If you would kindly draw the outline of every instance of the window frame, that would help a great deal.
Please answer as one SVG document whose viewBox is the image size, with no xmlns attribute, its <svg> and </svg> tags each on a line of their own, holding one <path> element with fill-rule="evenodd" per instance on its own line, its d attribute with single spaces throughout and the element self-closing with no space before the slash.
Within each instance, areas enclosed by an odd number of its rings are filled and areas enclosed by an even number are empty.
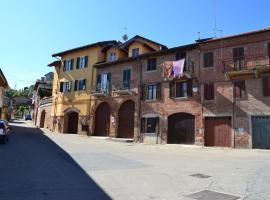
<svg viewBox="0 0 270 200">
<path fill-rule="evenodd" d="M 203 86 L 204 92 L 204 101 L 214 101 L 215 99 L 215 86 L 214 82 L 210 82 L 208 83 L 204 83 L 204 88 Z M 209 92 L 210 88 L 210 87 L 214 90 L 213 91 L 209 93 L 206 92 Z M 213 98 L 210 98 L 211 97 Z"/>
<path fill-rule="evenodd" d="M 203 55 L 203 68 L 205 69 L 209 68 L 213 68 L 214 66 L 214 52 L 212 51 L 208 51 L 210 52 L 204 52 Z"/>
<path fill-rule="evenodd" d="M 64 93 L 68 93 L 72 91 L 71 90 L 72 81 L 65 81 L 67 82 L 62 82 L 63 84 L 63 88 L 62 92 Z"/>
<path fill-rule="evenodd" d="M 110 53 L 109 61 L 112 62 L 117 60 L 117 56 L 115 51 L 114 51 Z"/>
<path fill-rule="evenodd" d="M 147 60 L 147 67 L 146 71 L 156 71 L 157 69 L 157 58 L 150 58 L 148 59 Z"/>
<path fill-rule="evenodd" d="M 245 80 L 238 80 L 233 82 L 233 86 L 234 94 L 233 94 L 235 99 L 238 100 L 245 99 L 247 97 L 246 90 L 246 85 Z M 238 86 L 239 90 L 239 96 L 237 96 L 238 94 L 236 92 Z M 244 85 L 241 85 L 242 84 Z"/>
<path fill-rule="evenodd" d="M 132 51 L 132 57 L 138 57 L 139 55 L 140 49 L 138 48 L 133 48 Z M 136 51 L 136 55 L 135 53 Z"/>
<path fill-rule="evenodd" d="M 146 100 L 148 101 L 152 101 L 157 100 L 157 84 L 148 84 L 147 87 L 147 91 Z M 148 94 L 150 94 L 149 91 L 150 93 L 150 89 L 151 87 L 151 95 Z M 151 96 L 151 99 L 150 97 Z"/>
<path fill-rule="evenodd" d="M 175 98 L 188 98 L 188 82 L 187 80 L 184 80 L 180 81 L 175 81 L 174 85 L 175 83 L 175 92 L 174 90 L 175 94 Z M 184 96 L 177 96 L 177 88 L 178 88 L 177 86 L 181 84 L 183 84 L 183 86 L 180 88 L 183 90 L 182 93 L 187 95 Z M 185 91 L 184 89 L 184 84 L 185 86 Z"/>
<path fill-rule="evenodd" d="M 159 116 L 155 116 L 151 117 L 142 117 L 141 119 L 141 128 L 140 126 L 141 133 L 155 135 L 155 134 L 159 134 L 159 128 L 160 130 L 159 126 L 160 120 Z M 155 121 L 154 120 L 155 125 L 154 130 L 153 132 L 148 132 L 149 128 L 148 130 L 148 123 L 150 120 L 148 119 L 154 119 Z M 142 121 L 143 121 L 145 122 L 142 123 Z M 144 124 L 144 128 L 143 126 Z"/>
</svg>

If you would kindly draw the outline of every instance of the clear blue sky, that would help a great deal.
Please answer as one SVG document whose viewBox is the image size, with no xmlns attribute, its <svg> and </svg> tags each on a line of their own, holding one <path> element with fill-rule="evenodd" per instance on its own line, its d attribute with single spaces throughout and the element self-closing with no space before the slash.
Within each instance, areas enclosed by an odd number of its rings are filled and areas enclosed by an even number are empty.
<svg viewBox="0 0 270 200">
<path fill-rule="evenodd" d="M 129 38 L 138 34 L 171 47 L 194 42 L 197 37 L 197 32 L 201 31 L 201 38 L 214 36 L 213 28 L 214 26 L 214 0 L 129 0 L 33 0 L 0 0 L 0 66 L 4 72 L 12 88 L 17 84 L 17 89 L 33 84 L 35 80 L 53 69 L 46 67 L 53 59 L 50 54 L 64 50 L 99 41 L 115 39 L 120 40 L 125 31 L 119 28 L 127 26 Z M 223 35 L 227 35 L 259 29 L 270 26 L 270 14 L 269 10 L 270 4 L 270 0 L 216 0 L 216 16 L 218 29 L 223 29 Z"/>
</svg>

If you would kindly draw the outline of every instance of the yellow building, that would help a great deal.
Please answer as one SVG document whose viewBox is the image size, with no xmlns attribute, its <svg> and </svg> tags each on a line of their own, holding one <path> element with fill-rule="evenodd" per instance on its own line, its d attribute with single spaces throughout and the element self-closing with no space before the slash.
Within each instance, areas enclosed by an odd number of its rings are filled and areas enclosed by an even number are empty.
<svg viewBox="0 0 270 200">
<path fill-rule="evenodd" d="M 99 62 L 106 60 L 106 56 L 103 49 L 109 45 L 117 45 L 117 41 L 104 41 L 72 49 L 51 55 L 59 60 L 47 65 L 55 68 L 53 87 L 53 95 L 52 111 L 51 115 L 53 116 L 54 131 L 68 133 L 91 134 L 89 133 L 90 109 L 94 102 L 93 96 L 91 99 L 91 90 L 95 82 L 95 69 L 93 65 Z"/>
</svg>

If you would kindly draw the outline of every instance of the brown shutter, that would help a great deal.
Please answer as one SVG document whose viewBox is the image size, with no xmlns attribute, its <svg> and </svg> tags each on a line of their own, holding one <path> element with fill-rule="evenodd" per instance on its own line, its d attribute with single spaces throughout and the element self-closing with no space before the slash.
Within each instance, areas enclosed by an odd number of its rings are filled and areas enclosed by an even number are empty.
<svg viewBox="0 0 270 200">
<path fill-rule="evenodd" d="M 63 82 L 60 82 L 60 92 L 63 92 Z"/>
<path fill-rule="evenodd" d="M 141 88 L 141 100 L 145 100 L 146 98 L 146 89 L 147 89 L 146 85 L 142 85 Z"/>
<path fill-rule="evenodd" d="M 170 98 L 175 98 L 175 81 L 171 81 L 169 84 L 170 90 Z"/>
<path fill-rule="evenodd" d="M 191 97 L 192 95 L 193 97 L 193 83 L 192 79 L 188 79 L 187 82 L 187 95 Z"/>
<path fill-rule="evenodd" d="M 208 100 L 209 98 L 208 84 L 205 83 L 204 86 L 204 100 Z"/>
<path fill-rule="evenodd" d="M 156 88 L 156 99 L 159 99 L 160 101 L 161 97 L 161 83 L 157 83 Z"/>
<path fill-rule="evenodd" d="M 74 89 L 74 91 L 77 91 L 78 80 L 75 80 Z"/>
<path fill-rule="evenodd" d="M 211 83 L 209 85 L 209 97 L 210 99 L 208 100 L 214 100 L 214 85 L 215 84 Z"/>
<path fill-rule="evenodd" d="M 145 121 L 146 123 L 146 118 L 141 118 L 141 124 L 140 131 L 141 133 L 145 133 L 146 128 L 146 124 Z"/>
<path fill-rule="evenodd" d="M 269 78 L 267 77 L 265 77 L 262 79 L 263 83 L 263 96 L 270 96 L 269 80 Z"/>
<path fill-rule="evenodd" d="M 66 70 L 66 59 L 64 62 L 63 68 L 63 72 L 67 71 Z"/>
</svg>

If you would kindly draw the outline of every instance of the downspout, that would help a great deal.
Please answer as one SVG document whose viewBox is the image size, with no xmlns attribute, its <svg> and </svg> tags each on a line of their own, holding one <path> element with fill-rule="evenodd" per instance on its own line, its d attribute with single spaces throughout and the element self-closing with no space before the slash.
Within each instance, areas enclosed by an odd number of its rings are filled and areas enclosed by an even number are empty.
<svg viewBox="0 0 270 200">
<path fill-rule="evenodd" d="M 140 66 L 140 70 L 139 83 L 138 94 L 139 92 L 138 96 L 139 104 L 138 115 L 138 119 L 137 123 L 138 131 L 137 130 L 138 134 L 138 140 L 141 142 L 143 142 L 143 138 L 140 132 L 141 128 L 140 125 L 141 127 L 141 96 L 142 90 L 141 92 L 142 84 L 142 63 L 140 59 L 138 58 L 137 57 L 137 62 L 139 62 Z"/>
<path fill-rule="evenodd" d="M 93 86 L 94 72 L 94 66 L 92 66 L 91 82 L 90 87 L 90 102 L 89 117 L 89 126 L 87 134 L 88 136 L 92 135 L 93 132 L 89 130 L 91 130 L 93 130 L 93 125 L 93 124 L 92 122 L 92 126 L 90 124 L 91 113 L 92 105 L 92 96 L 91 94 Z M 92 127 L 92 128 L 92 129 L 90 128 L 91 127 Z"/>
</svg>

